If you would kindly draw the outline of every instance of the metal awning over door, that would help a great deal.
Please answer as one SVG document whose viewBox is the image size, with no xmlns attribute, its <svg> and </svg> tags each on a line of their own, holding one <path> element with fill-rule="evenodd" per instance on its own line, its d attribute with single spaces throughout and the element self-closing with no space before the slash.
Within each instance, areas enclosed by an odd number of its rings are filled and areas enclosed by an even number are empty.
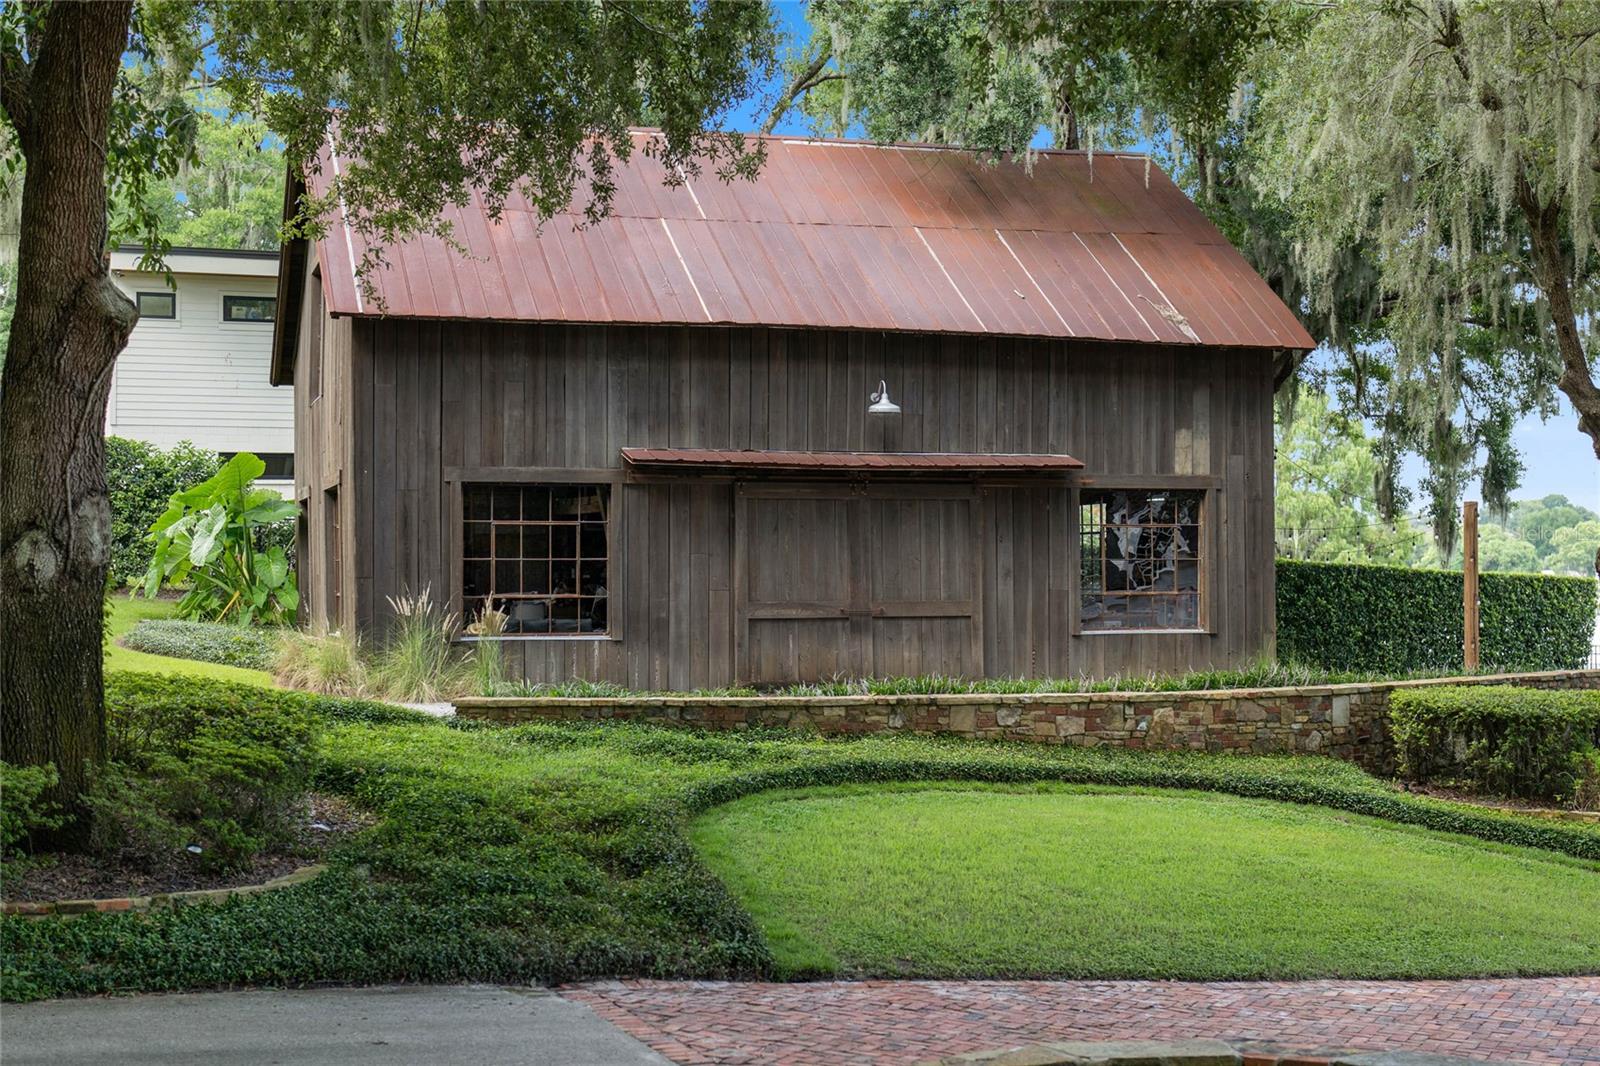
<svg viewBox="0 0 1600 1066">
<path fill-rule="evenodd" d="M 782 483 L 739 484 L 735 503 L 735 652 L 737 677 L 746 683 L 773 684 L 838 676 L 978 675 L 982 672 L 981 610 L 979 600 L 981 556 L 976 490 L 957 484 L 913 485 Z"/>
</svg>

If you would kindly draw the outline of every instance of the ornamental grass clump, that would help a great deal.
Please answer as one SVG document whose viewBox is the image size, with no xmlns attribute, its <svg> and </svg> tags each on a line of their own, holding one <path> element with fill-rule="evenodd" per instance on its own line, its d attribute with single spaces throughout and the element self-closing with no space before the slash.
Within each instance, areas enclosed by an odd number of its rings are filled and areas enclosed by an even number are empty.
<svg viewBox="0 0 1600 1066">
<path fill-rule="evenodd" d="M 355 635 L 315 628 L 309 631 L 286 631 L 280 640 L 273 670 L 275 680 L 284 687 L 332 695 L 361 696 L 367 689 L 366 668 L 362 658 L 359 640 Z"/>
<path fill-rule="evenodd" d="M 480 613 L 477 621 L 465 627 L 468 634 L 481 638 L 475 644 L 470 663 L 474 691 L 481 696 L 495 696 L 505 682 L 503 647 L 499 639 L 505 632 L 509 616 L 490 600 Z"/>
<path fill-rule="evenodd" d="M 453 644 L 457 620 L 455 615 L 440 610 L 431 597 L 431 590 L 425 587 L 421 593 L 386 598 L 395 617 L 391 631 L 373 666 L 370 676 L 374 690 L 386 698 L 411 702 L 434 702 L 465 691 L 471 684 L 469 664 L 463 663 Z"/>
</svg>

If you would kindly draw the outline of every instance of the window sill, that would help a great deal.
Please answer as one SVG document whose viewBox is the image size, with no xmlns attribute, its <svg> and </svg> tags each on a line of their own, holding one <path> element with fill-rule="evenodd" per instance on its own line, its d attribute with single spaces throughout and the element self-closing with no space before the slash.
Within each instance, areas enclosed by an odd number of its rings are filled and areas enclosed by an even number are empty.
<svg viewBox="0 0 1600 1066">
<path fill-rule="evenodd" d="M 1081 629 L 1073 635 L 1081 637 L 1104 637 L 1126 635 L 1214 635 L 1214 631 L 1202 628 L 1128 628 L 1126 629 L 1097 629 L 1093 630 Z"/>
<path fill-rule="evenodd" d="M 619 639 L 616 635 L 608 633 L 581 633 L 565 634 L 553 633 L 551 634 L 506 634 L 495 636 L 463 635 L 455 638 L 456 643 L 543 641 L 606 641 Z"/>
</svg>

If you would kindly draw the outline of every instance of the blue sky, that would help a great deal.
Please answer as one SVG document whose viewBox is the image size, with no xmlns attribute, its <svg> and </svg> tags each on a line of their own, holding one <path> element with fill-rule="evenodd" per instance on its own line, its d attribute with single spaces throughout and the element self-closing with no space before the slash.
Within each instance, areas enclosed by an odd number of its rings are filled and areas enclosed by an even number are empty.
<svg viewBox="0 0 1600 1066">
<path fill-rule="evenodd" d="M 1600 466 L 1588 437 L 1579 431 L 1574 413 L 1563 399 L 1560 412 L 1545 422 L 1532 415 L 1518 422 L 1513 436 L 1526 464 L 1522 487 L 1514 494 L 1515 498 L 1537 498 L 1554 493 L 1564 495 L 1574 502 L 1600 510 Z M 797 47 L 809 34 L 801 2 L 780 2 L 776 4 L 782 29 L 789 34 Z M 753 130 L 759 127 L 766 113 L 754 100 L 729 115 L 729 128 Z M 1405 479 L 1415 486 L 1423 471 L 1423 464 L 1415 458 L 1405 465 Z M 778 126 L 777 133 L 806 133 L 805 125 L 791 116 Z M 778 86 L 771 86 L 772 93 L 760 94 L 769 98 Z"/>
</svg>

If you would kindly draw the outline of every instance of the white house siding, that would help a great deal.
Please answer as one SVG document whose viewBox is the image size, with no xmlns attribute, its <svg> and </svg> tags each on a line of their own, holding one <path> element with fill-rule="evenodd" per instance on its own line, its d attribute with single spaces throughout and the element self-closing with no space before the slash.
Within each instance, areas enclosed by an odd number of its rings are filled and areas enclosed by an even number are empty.
<svg viewBox="0 0 1600 1066">
<path fill-rule="evenodd" d="M 214 255 L 174 256 L 169 261 L 175 272 L 177 319 L 140 319 L 116 364 L 108 409 L 106 433 L 144 440 L 164 448 L 185 440 L 218 452 L 292 453 L 294 449 L 292 389 L 267 383 L 273 327 L 271 322 L 223 322 L 223 295 L 276 296 L 276 262 L 253 259 L 230 260 Z M 131 296 L 138 291 L 165 291 L 166 277 L 119 267 L 118 260 L 129 253 L 115 253 L 112 264 L 114 281 Z M 231 268 L 237 262 L 238 274 L 186 272 L 186 267 Z"/>
</svg>

